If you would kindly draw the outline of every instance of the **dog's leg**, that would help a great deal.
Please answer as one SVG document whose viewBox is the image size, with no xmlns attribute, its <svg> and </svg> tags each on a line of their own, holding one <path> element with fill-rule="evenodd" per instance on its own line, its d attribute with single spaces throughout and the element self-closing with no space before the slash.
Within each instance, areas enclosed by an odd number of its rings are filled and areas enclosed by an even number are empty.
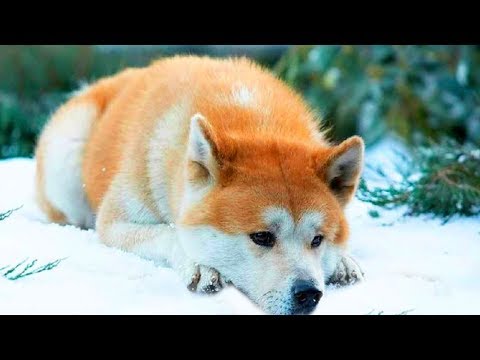
<svg viewBox="0 0 480 360">
<path fill-rule="evenodd" d="M 182 278 L 189 290 L 198 292 L 213 293 L 218 292 L 226 283 L 217 270 L 196 263 L 186 255 L 180 244 L 175 227 L 169 224 L 161 224 L 150 223 L 140 224 L 128 219 L 128 211 L 120 207 L 118 199 L 110 190 L 101 205 L 97 219 L 97 229 L 101 240 L 104 244 L 134 253 L 144 258 L 157 262 L 167 262 Z"/>
<path fill-rule="evenodd" d="M 347 255 L 342 255 L 339 260 L 334 271 L 331 276 L 327 280 L 327 284 L 334 284 L 342 286 L 353 284 L 360 281 L 364 281 L 364 273 L 357 262 L 351 257 Z"/>
</svg>

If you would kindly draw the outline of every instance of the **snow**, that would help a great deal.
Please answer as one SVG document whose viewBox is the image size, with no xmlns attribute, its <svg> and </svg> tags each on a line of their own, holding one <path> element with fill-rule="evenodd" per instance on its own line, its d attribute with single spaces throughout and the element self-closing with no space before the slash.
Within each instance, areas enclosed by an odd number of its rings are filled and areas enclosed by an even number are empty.
<svg viewBox="0 0 480 360">
<path fill-rule="evenodd" d="M 155 265 L 134 255 L 101 245 L 94 231 L 46 223 L 33 201 L 33 178 L 35 163 L 32 159 L 13 159 L 0 161 L 0 213 L 13 208 L 22 207 L 0 223 L 0 267 L 16 264 L 25 259 L 38 259 L 38 265 L 65 258 L 55 269 L 13 281 L 0 277 L 0 314 L 263 314 L 248 299 L 234 288 L 230 287 L 213 296 L 190 294 L 172 270 Z M 480 218 L 457 218 L 442 226 L 441 220 L 433 220 L 426 217 L 408 218 L 401 217 L 402 209 L 389 211 L 375 208 L 381 216 L 374 218 L 367 213 L 375 207 L 355 199 L 346 211 L 351 225 L 351 251 L 365 271 L 367 281 L 350 287 L 340 288 L 329 287 L 314 314 L 480 314 Z M 389 142 L 367 152 L 367 163 L 381 164 L 392 171 L 388 164 L 397 149 L 395 143 Z"/>
</svg>

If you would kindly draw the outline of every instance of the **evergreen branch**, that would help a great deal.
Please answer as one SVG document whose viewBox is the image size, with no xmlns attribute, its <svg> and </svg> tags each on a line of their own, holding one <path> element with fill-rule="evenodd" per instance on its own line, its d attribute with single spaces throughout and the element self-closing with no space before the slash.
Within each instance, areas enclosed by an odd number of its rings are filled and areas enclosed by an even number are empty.
<svg viewBox="0 0 480 360">
<path fill-rule="evenodd" d="M 0 213 L 0 221 L 1 221 L 9 217 L 13 212 L 18 210 L 23 207 L 23 205 L 19 207 L 14 209 L 9 210 L 4 213 Z"/>
<path fill-rule="evenodd" d="M 15 278 L 19 278 L 23 275 L 30 269 L 34 266 L 37 261 L 37 259 L 34 259 L 33 261 L 26 265 L 22 271 L 19 274 L 15 275 Z"/>
<path fill-rule="evenodd" d="M 16 270 L 20 268 L 28 260 L 26 259 L 18 264 L 12 267 L 7 266 L 0 268 L 0 271 L 10 268 L 6 272 L 1 275 L 9 280 L 13 280 L 12 281 L 42 272 L 46 271 L 51 270 L 58 266 L 65 258 L 62 258 L 48 263 L 37 268 L 33 268 L 37 262 L 37 259 L 35 259 L 24 266 L 21 271 L 14 274 Z"/>
<path fill-rule="evenodd" d="M 404 167 L 405 171 L 401 173 L 401 181 L 395 183 L 382 171 L 376 170 L 377 175 L 384 180 L 387 186 L 369 189 L 365 180 L 361 180 L 357 196 L 360 200 L 389 209 L 407 205 L 408 210 L 405 215 L 415 216 L 422 214 L 429 214 L 440 218 L 447 222 L 456 214 L 464 216 L 474 216 L 480 214 L 480 150 L 469 144 L 461 145 L 451 140 L 446 140 L 441 143 L 419 148 L 410 160 L 403 160 L 407 166 Z"/>
<path fill-rule="evenodd" d="M 8 270 L 8 271 L 3 274 L 3 276 L 8 278 L 8 276 L 12 273 L 18 268 L 22 265 L 28 260 L 26 259 L 22 261 L 13 267 Z"/>
</svg>

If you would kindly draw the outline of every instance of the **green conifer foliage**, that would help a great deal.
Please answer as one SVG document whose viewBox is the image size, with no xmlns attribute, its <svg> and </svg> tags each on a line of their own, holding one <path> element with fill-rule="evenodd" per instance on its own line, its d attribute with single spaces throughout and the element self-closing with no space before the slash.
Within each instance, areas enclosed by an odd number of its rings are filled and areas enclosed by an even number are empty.
<svg viewBox="0 0 480 360">
<path fill-rule="evenodd" d="M 100 77 L 110 75 L 121 69 L 131 66 L 142 66 L 148 64 L 152 59 L 163 55 L 159 50 L 138 49 L 133 46 L 130 51 L 100 51 L 93 46 L 29 45 L 23 46 L 0 46 L 0 159 L 4 158 L 33 155 L 36 138 L 52 111 L 68 97 L 71 92 L 77 89 L 84 83 L 90 82 Z"/>
<path fill-rule="evenodd" d="M 414 151 L 411 159 L 403 158 L 403 163 L 398 167 L 402 177 L 401 181 L 393 182 L 388 175 L 377 168 L 376 172 L 390 185 L 380 188 L 371 188 L 365 181 L 361 182 L 357 196 L 361 200 L 383 207 L 392 208 L 405 205 L 407 209 L 406 215 L 430 214 L 448 221 L 455 214 L 466 216 L 480 215 L 480 149 L 470 144 L 461 145 L 451 140 L 445 140 L 438 144 L 426 147 L 421 147 Z"/>
<path fill-rule="evenodd" d="M 51 270 L 57 267 L 63 259 L 59 259 L 40 266 L 35 267 L 37 259 L 27 262 L 28 259 L 26 259 L 15 265 L 11 266 L 9 265 L 0 267 L 0 276 L 12 281 L 27 277 L 32 275 Z M 12 209 L 0 214 L 0 221 L 4 220 L 10 216 L 13 212 L 19 209 Z"/>
<path fill-rule="evenodd" d="M 401 46 L 383 45 L 361 46 L 337 45 L 325 46 L 295 46 L 276 66 L 276 73 L 303 93 L 312 106 L 321 114 L 325 122 L 332 127 L 332 133 L 338 141 L 354 134 L 361 134 L 369 144 L 378 140 L 388 131 L 394 132 L 410 143 L 423 143 L 426 138 L 437 141 L 447 134 L 460 142 L 470 141 L 480 145 L 480 46 L 449 46 L 415 45 Z"/>
</svg>

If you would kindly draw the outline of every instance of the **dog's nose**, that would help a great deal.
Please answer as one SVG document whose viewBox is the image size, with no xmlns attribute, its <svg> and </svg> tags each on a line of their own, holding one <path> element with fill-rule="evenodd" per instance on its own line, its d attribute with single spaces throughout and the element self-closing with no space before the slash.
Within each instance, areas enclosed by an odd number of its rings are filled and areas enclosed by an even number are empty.
<svg viewBox="0 0 480 360">
<path fill-rule="evenodd" d="M 294 284 L 292 288 L 293 295 L 296 307 L 296 313 L 308 313 L 312 312 L 318 303 L 323 294 L 320 290 L 313 286 L 312 281 L 301 280 L 297 280 Z"/>
</svg>

